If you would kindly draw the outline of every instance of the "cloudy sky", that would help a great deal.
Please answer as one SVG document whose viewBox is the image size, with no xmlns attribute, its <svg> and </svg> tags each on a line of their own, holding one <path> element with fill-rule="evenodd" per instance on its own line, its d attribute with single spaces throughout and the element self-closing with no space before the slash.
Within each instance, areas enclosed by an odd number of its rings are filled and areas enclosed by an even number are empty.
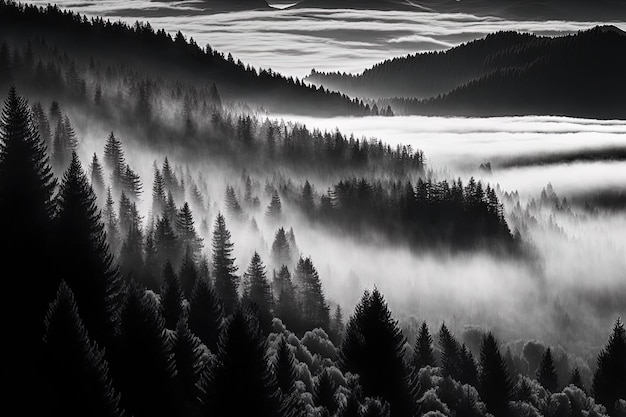
<svg viewBox="0 0 626 417">
<path fill-rule="evenodd" d="M 235 58 L 259 68 L 271 68 L 284 74 L 300 77 L 306 76 L 312 68 L 321 71 L 361 72 L 366 68 L 385 59 L 422 51 L 442 50 L 499 30 L 516 30 L 548 35 L 557 35 L 587 29 L 603 22 L 531 21 L 509 21 L 497 18 L 478 17 L 465 14 L 438 14 L 385 11 L 329 10 L 311 9 L 254 11 L 210 14 L 200 12 L 193 1 L 176 2 L 137 0 L 103 0 L 99 1 L 59 0 L 56 4 L 92 16 L 99 16 L 129 22 L 148 20 L 156 28 L 163 28 L 172 34 L 180 30 L 188 37 L 193 37 L 199 45 L 209 44 L 215 49 L 232 54 Z M 49 0 L 31 2 L 44 6 Z M 621 28 L 626 29 L 626 23 Z"/>
</svg>

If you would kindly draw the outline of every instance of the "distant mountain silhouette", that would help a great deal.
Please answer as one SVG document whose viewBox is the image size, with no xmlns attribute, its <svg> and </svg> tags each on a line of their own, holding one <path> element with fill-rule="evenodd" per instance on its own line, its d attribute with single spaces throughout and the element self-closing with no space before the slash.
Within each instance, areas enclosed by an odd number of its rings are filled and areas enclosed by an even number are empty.
<svg viewBox="0 0 626 417">
<path fill-rule="evenodd" d="M 623 104 L 626 93 L 626 52 L 626 33 L 613 26 L 602 26 L 572 35 L 553 38 L 513 32 L 499 32 L 443 52 L 423 53 L 385 61 L 355 76 L 335 73 L 328 74 L 312 72 L 307 81 L 355 96 L 374 98 L 388 98 L 377 103 L 378 107 L 390 105 L 397 114 L 442 114 L 479 115 L 552 114 L 607 118 L 626 118 L 626 108 Z"/>
<path fill-rule="evenodd" d="M 626 2 L 618 0 L 479 0 L 365 0 L 304 0 L 293 7 L 300 8 L 317 8 L 334 9 L 345 8 L 352 9 L 429 11 L 439 13 L 466 13 L 481 16 L 495 16 L 512 19 L 549 19 L 588 20 L 622 21 L 626 20 Z"/>
</svg>

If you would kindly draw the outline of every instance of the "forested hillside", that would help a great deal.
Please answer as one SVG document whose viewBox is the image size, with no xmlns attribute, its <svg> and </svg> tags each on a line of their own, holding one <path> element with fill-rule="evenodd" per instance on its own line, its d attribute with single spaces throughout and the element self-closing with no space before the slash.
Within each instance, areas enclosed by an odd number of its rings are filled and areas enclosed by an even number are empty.
<svg viewBox="0 0 626 417">
<path fill-rule="evenodd" d="M 626 71 L 626 57 L 621 51 L 626 50 L 626 34 L 615 27 L 597 27 L 590 30 L 567 36 L 552 38 L 513 32 L 500 32 L 446 51 L 420 54 L 385 61 L 358 75 L 313 72 L 306 80 L 354 96 L 386 99 L 378 102 L 378 107 L 390 105 L 397 114 L 472 115 L 486 116 L 538 114 L 565 115 L 598 118 L 626 118 L 626 109 L 621 105 L 626 89 L 622 74 Z"/>
</svg>

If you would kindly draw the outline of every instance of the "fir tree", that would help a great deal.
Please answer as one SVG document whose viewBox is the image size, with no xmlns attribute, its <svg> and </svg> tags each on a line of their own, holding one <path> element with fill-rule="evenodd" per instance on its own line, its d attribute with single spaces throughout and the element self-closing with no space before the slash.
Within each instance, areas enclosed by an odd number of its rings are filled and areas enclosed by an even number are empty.
<svg viewBox="0 0 626 417">
<path fill-rule="evenodd" d="M 47 388 L 50 392 L 51 403 L 47 404 L 49 415 L 119 417 L 124 415 L 119 406 L 120 396 L 114 389 L 109 375 L 108 364 L 102 351 L 89 338 L 79 314 L 72 291 L 63 281 L 59 288 L 56 298 L 51 304 L 45 320 L 46 332 L 44 340 L 44 363 L 46 364 Z"/>
<path fill-rule="evenodd" d="M 572 372 L 569 384 L 577 387 L 586 392 L 586 390 L 583 383 L 579 368 L 577 367 L 576 366 Z"/>
<path fill-rule="evenodd" d="M 167 157 L 165 157 L 164 162 L 162 168 L 162 174 L 165 186 L 165 190 L 170 193 L 174 196 L 179 197 L 179 183 L 177 178 L 171 166 Z"/>
<path fill-rule="evenodd" d="M 218 350 L 217 366 L 210 372 L 203 385 L 206 393 L 204 401 L 205 407 L 205 416 L 244 416 L 271 417 L 277 416 L 280 410 L 280 403 L 277 394 L 275 380 L 268 363 L 266 349 L 266 342 L 258 327 L 257 321 L 240 309 L 236 309 L 227 323 L 219 341 Z"/>
<path fill-rule="evenodd" d="M 180 405 L 176 387 L 176 372 L 172 344 L 167 335 L 165 325 L 154 297 L 146 293 L 144 289 L 133 283 L 130 286 L 122 313 L 121 330 L 120 334 L 118 352 L 114 366 L 114 378 L 123 394 L 122 405 L 129 414 L 136 417 L 175 416 L 180 415 Z"/>
<path fill-rule="evenodd" d="M 244 275 L 245 283 L 245 295 L 256 304 L 259 310 L 259 322 L 261 330 L 265 333 L 269 333 L 271 328 L 273 301 L 270 285 L 267 279 L 265 267 L 258 253 L 255 251 L 248 268 Z"/>
<path fill-rule="evenodd" d="M 330 323 L 330 331 L 329 335 L 331 340 L 335 346 L 339 346 L 342 343 L 345 332 L 345 327 L 342 309 L 338 304 L 335 308 L 333 316 Z"/>
<path fill-rule="evenodd" d="M 43 143 L 46 147 L 50 147 L 52 142 L 52 137 L 51 130 L 48 118 L 45 112 L 42 107 L 40 102 L 36 102 L 33 106 L 32 112 L 34 124 L 37 131 Z"/>
<path fill-rule="evenodd" d="M 180 268 L 179 275 L 184 297 L 188 300 L 191 296 L 191 294 L 198 278 L 198 271 L 195 264 L 190 246 L 188 246 Z"/>
<path fill-rule="evenodd" d="M 222 306 L 219 297 L 206 281 L 198 279 L 193 289 L 189 304 L 189 326 L 192 332 L 199 337 L 202 343 L 213 353 L 217 353 L 217 345 L 224 316 Z"/>
<path fill-rule="evenodd" d="M 537 378 L 541 385 L 547 390 L 552 393 L 557 392 L 558 386 L 558 379 L 556 370 L 552 354 L 551 348 L 549 346 L 542 356 L 541 362 L 538 370 L 537 371 Z"/>
<path fill-rule="evenodd" d="M 406 340 L 399 329 L 397 321 L 393 319 L 386 303 L 378 290 L 374 289 L 373 293 L 365 292 L 355 309 L 354 315 L 350 318 L 346 331 L 346 335 L 340 351 L 340 367 L 345 372 L 351 372 L 359 375 L 363 393 L 367 397 L 381 397 L 390 404 L 395 416 L 413 416 L 417 410 L 417 406 L 409 373 L 404 364 L 404 347 Z"/>
<path fill-rule="evenodd" d="M 174 329 L 183 315 L 183 295 L 179 279 L 174 271 L 170 262 L 169 261 L 164 265 L 163 276 L 163 282 L 160 293 L 161 297 L 161 303 L 160 303 L 162 315 L 164 319 L 164 324 L 167 329 Z"/>
<path fill-rule="evenodd" d="M 227 186 L 225 194 L 225 204 L 228 214 L 234 219 L 240 219 L 243 215 L 243 211 L 238 201 L 234 188 L 231 186 Z"/>
<path fill-rule="evenodd" d="M 90 173 L 90 182 L 93 189 L 96 194 L 101 199 L 104 195 L 105 186 L 104 179 L 103 169 L 97 157 L 96 153 L 94 153 L 89 169 Z"/>
<path fill-rule="evenodd" d="M 439 337 L 439 347 L 442 353 L 441 359 L 442 365 L 442 374 L 456 380 L 460 380 L 460 358 L 459 353 L 460 347 L 458 342 L 450 332 L 444 322 L 440 328 Z"/>
<path fill-rule="evenodd" d="M 276 222 L 280 220 L 282 213 L 282 207 L 280 198 L 277 191 L 275 189 L 272 195 L 271 201 L 267 209 L 266 213 L 266 217 L 272 222 Z"/>
<path fill-rule="evenodd" d="M 460 366 L 459 381 L 463 384 L 468 384 L 472 386 L 478 386 L 478 372 L 475 360 L 473 355 L 471 351 L 463 344 L 460 348 L 459 352 Z"/>
<path fill-rule="evenodd" d="M 138 277 L 144 269 L 143 248 L 143 235 L 141 229 L 133 224 L 128 232 L 122 244 L 120 252 L 120 269 L 123 275 L 127 277 L 132 276 Z"/>
<path fill-rule="evenodd" d="M 127 163 L 122 172 L 121 180 L 121 184 L 122 188 L 134 201 L 138 199 L 142 192 L 142 183 L 140 177 Z"/>
<path fill-rule="evenodd" d="M 154 177 L 152 191 L 152 216 L 157 217 L 162 216 L 164 212 L 167 200 L 165 192 L 165 183 L 160 171 L 155 163 L 154 170 Z"/>
<path fill-rule="evenodd" d="M 305 213 L 310 214 L 315 210 L 314 196 L 312 187 L 308 180 L 306 180 L 301 193 L 300 201 L 302 208 Z"/>
<path fill-rule="evenodd" d="M 122 178 L 126 164 L 122 144 L 115 136 L 113 132 L 111 132 L 107 139 L 104 149 L 104 161 L 105 167 L 110 171 L 112 186 L 115 192 L 120 192 L 123 188 L 123 182 Z"/>
<path fill-rule="evenodd" d="M 294 330 L 301 330 L 299 306 L 297 300 L 295 287 L 291 279 L 291 275 L 287 267 L 284 264 L 279 270 L 278 274 L 274 273 L 273 286 L 274 295 L 276 300 L 276 305 L 275 312 L 276 316 L 280 318 L 287 328 Z"/>
<path fill-rule="evenodd" d="M 204 367 L 203 352 L 200 339 L 190 331 L 186 318 L 182 317 L 176 327 L 176 338 L 174 348 L 174 353 L 176 365 L 178 382 L 183 394 L 186 408 L 186 415 L 196 415 L 200 405 L 198 399 L 201 394 L 200 384 L 202 373 Z"/>
<path fill-rule="evenodd" d="M 294 356 L 284 335 L 281 335 L 278 343 L 274 365 L 274 373 L 276 378 L 277 386 L 283 396 L 287 396 L 296 390 L 297 370 L 296 372 Z"/>
<path fill-rule="evenodd" d="M 509 415 L 509 406 L 508 404 L 512 397 L 512 391 L 513 387 L 506 368 L 506 364 L 500 353 L 499 346 L 493 334 L 490 331 L 483 339 L 481 346 L 481 373 L 479 378 L 481 399 L 485 402 L 488 411 L 496 417 L 505 417 Z"/>
<path fill-rule="evenodd" d="M 178 264 L 180 256 L 180 248 L 178 239 L 167 217 L 163 217 L 157 221 L 155 229 L 155 244 L 158 257 L 162 262 L 169 261 L 174 265 Z"/>
<path fill-rule="evenodd" d="M 105 227 L 106 239 L 108 245 L 112 254 L 115 256 L 119 253 L 121 242 L 119 226 L 119 221 L 115 209 L 110 186 L 107 189 L 107 195 L 105 205 L 102 214 Z"/>
<path fill-rule="evenodd" d="M 433 341 L 428 326 L 424 320 L 421 326 L 415 343 L 413 359 L 412 363 L 416 371 L 418 371 L 422 368 L 429 366 L 433 367 L 436 366 L 433 351 Z"/>
<path fill-rule="evenodd" d="M 66 280 L 74 292 L 80 314 L 84 321 L 88 332 L 97 343 L 107 346 L 112 340 L 115 330 L 121 301 L 120 296 L 122 285 L 118 270 L 113 264 L 99 210 L 95 203 L 96 197 L 82 168 L 77 155 L 73 152 L 71 162 L 64 176 L 58 195 L 58 212 L 56 218 L 56 239 L 55 250 L 57 254 L 57 276 Z"/>
<path fill-rule="evenodd" d="M 288 241 L 287 236 L 283 227 L 282 227 L 277 230 L 275 236 L 274 241 L 272 245 L 272 262 L 275 267 L 278 268 L 282 265 L 289 265 L 292 263 L 290 246 Z"/>
<path fill-rule="evenodd" d="M 233 245 L 231 241 L 231 235 L 226 226 L 224 217 L 219 213 L 215 222 L 212 246 L 213 263 L 212 268 L 213 275 L 215 282 L 215 288 L 223 303 L 226 314 L 230 314 L 234 309 L 238 301 L 238 295 L 239 277 L 235 274 L 238 268 L 234 264 L 235 258 L 232 257 Z"/>
<path fill-rule="evenodd" d="M 197 234 L 195 229 L 193 216 L 189 205 L 185 202 L 182 208 L 178 211 L 176 219 L 176 229 L 181 242 L 181 245 L 186 248 L 189 247 L 191 251 L 192 258 L 195 263 L 200 257 L 203 245 L 202 240 Z"/>
<path fill-rule="evenodd" d="M 322 407 L 327 411 L 328 415 L 334 415 L 338 409 L 338 404 L 335 395 L 337 388 L 333 379 L 326 368 L 318 377 L 314 389 L 313 398 L 314 404 L 318 407 Z"/>
<path fill-rule="evenodd" d="M 617 416 L 616 403 L 617 399 L 624 399 L 626 391 L 626 332 L 623 323 L 619 317 L 614 326 L 613 331 L 606 345 L 599 355 L 597 360 L 598 366 L 593 378 L 593 391 L 596 401 L 605 406 L 610 416 Z"/>
<path fill-rule="evenodd" d="M 294 281 L 297 291 L 299 304 L 301 308 L 301 319 L 306 330 L 317 328 L 321 328 L 328 331 L 330 322 L 329 312 L 329 308 L 326 303 L 318 273 L 313 264 L 310 258 L 300 258 L 295 270 Z"/>
</svg>

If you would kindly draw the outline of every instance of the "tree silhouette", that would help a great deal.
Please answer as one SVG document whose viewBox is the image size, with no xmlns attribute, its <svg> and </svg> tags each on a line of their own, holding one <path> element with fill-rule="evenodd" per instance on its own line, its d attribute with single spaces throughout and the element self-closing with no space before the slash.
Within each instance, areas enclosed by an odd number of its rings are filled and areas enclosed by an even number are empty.
<svg viewBox="0 0 626 417">
<path fill-rule="evenodd" d="M 270 221 L 275 222 L 279 221 L 281 217 L 282 213 L 282 207 L 280 198 L 276 189 L 274 192 L 272 195 L 271 201 L 268 207 L 266 212 L 266 216 Z"/>
<path fill-rule="evenodd" d="M 113 132 L 111 132 L 107 139 L 104 149 L 104 161 L 105 167 L 109 170 L 113 189 L 117 192 L 121 191 L 123 189 L 122 184 L 122 178 L 124 170 L 126 164 L 123 150 L 121 142 L 116 138 Z"/>
<path fill-rule="evenodd" d="M 93 189 L 97 196 L 100 198 L 104 197 L 105 186 L 103 169 L 97 157 L 96 153 L 94 153 L 89 169 L 90 173 L 90 182 Z"/>
<path fill-rule="evenodd" d="M 432 347 L 433 343 L 433 340 L 430 334 L 428 326 L 424 320 L 421 326 L 415 343 L 413 359 L 413 365 L 416 371 L 424 367 L 428 366 L 435 367 L 435 360 Z"/>
<path fill-rule="evenodd" d="M 284 335 L 281 335 L 278 343 L 274 365 L 274 373 L 276 378 L 277 388 L 279 388 L 283 396 L 287 396 L 296 390 L 296 383 L 297 375 L 293 353 L 291 351 Z"/>
<path fill-rule="evenodd" d="M 508 375 L 505 362 L 500 353 L 498 343 L 493 335 L 490 331 L 483 339 L 481 346 L 481 363 L 480 386 L 480 393 L 482 400 L 486 403 L 488 411 L 496 417 L 504 417 L 508 415 L 509 406 L 508 403 L 512 395 L 512 384 Z"/>
<path fill-rule="evenodd" d="M 373 293 L 365 292 L 348 323 L 346 334 L 339 356 L 341 369 L 345 372 L 350 372 L 359 374 L 364 396 L 371 397 L 381 397 L 389 403 L 397 416 L 413 416 L 417 410 L 411 378 L 403 360 L 405 340 L 382 295 L 378 290 L 374 289 Z"/>
<path fill-rule="evenodd" d="M 154 170 L 154 175 L 152 191 L 152 214 L 154 217 L 163 216 L 167 200 L 165 192 L 166 187 L 164 179 L 155 163 Z"/>
<path fill-rule="evenodd" d="M 339 407 L 335 395 L 337 388 L 333 379 L 327 369 L 320 373 L 315 384 L 313 396 L 314 404 L 318 407 L 322 407 L 327 411 L 328 415 L 334 415 Z"/>
<path fill-rule="evenodd" d="M 146 293 L 144 289 L 133 283 L 130 286 L 122 313 L 121 328 L 118 351 L 114 367 L 114 379 L 118 384 L 122 393 L 122 405 L 128 413 L 137 417 L 178 416 L 180 409 L 176 386 L 176 372 L 172 344 L 167 335 L 164 322 L 154 297 Z"/>
<path fill-rule="evenodd" d="M 202 342 L 211 352 L 216 353 L 219 336 L 223 318 L 223 310 L 219 297 L 204 279 L 198 279 L 193 289 L 189 304 L 189 326 L 192 332 L 199 337 Z"/>
<path fill-rule="evenodd" d="M 90 340 L 78 312 L 72 291 L 63 281 L 59 288 L 56 298 L 51 304 L 45 320 L 46 330 L 44 341 L 44 355 L 48 387 L 45 388 L 51 390 L 51 404 L 47 405 L 50 415 L 120 417 L 124 414 L 119 407 L 120 397 L 113 387 L 107 363 L 102 352 L 95 343 Z"/>
<path fill-rule="evenodd" d="M 287 267 L 283 264 L 278 273 L 274 272 L 274 276 L 272 285 L 276 302 L 275 313 L 277 317 L 281 319 L 287 328 L 294 330 L 301 329 L 300 314 L 297 300 L 295 287 L 292 282 L 291 275 Z"/>
<path fill-rule="evenodd" d="M 265 267 L 258 253 L 256 251 L 251 260 L 247 270 L 244 276 L 244 292 L 245 296 L 255 303 L 259 311 L 259 324 L 262 331 L 268 333 L 271 329 L 273 302 L 271 288 L 267 279 Z"/>
<path fill-rule="evenodd" d="M 115 333 L 121 301 L 120 296 L 122 285 L 118 270 L 113 264 L 107 243 L 104 228 L 96 203 L 96 197 L 82 168 L 78 157 L 75 152 L 61 184 L 58 196 L 58 211 L 55 221 L 56 236 L 55 251 L 57 255 L 57 276 L 66 280 L 75 295 L 80 314 L 91 337 L 100 345 L 109 346 Z"/>
<path fill-rule="evenodd" d="M 460 368 L 459 381 L 463 384 L 468 384 L 475 387 L 478 386 L 478 372 L 475 360 L 473 355 L 469 349 L 468 350 L 464 343 L 459 350 Z"/>
<path fill-rule="evenodd" d="M 542 356 L 539 368 L 537 371 L 537 378 L 540 383 L 544 388 L 552 393 L 557 392 L 558 386 L 558 379 L 556 370 L 552 354 L 551 348 L 549 346 Z"/>
<path fill-rule="evenodd" d="M 236 195 L 234 188 L 231 186 L 227 186 L 225 193 L 225 204 L 228 214 L 234 219 L 240 219 L 243 215 L 243 211 L 239 202 Z"/>
<path fill-rule="evenodd" d="M 168 329 L 174 330 L 183 315 L 183 294 L 179 279 L 174 271 L 170 262 L 169 261 L 164 265 L 163 276 L 163 282 L 160 293 L 161 297 L 161 310 L 164 320 L 165 327 Z"/>
<path fill-rule="evenodd" d="M 238 308 L 227 322 L 219 341 L 217 364 L 210 372 L 203 384 L 206 393 L 204 401 L 205 407 L 205 415 L 224 416 L 246 416 L 273 417 L 279 414 L 280 404 L 277 394 L 275 380 L 268 363 L 266 349 L 266 342 L 258 327 L 256 320 Z"/>
<path fill-rule="evenodd" d="M 617 399 L 624 399 L 626 390 L 626 333 L 623 323 L 619 317 L 614 326 L 613 331 L 607 343 L 601 352 L 598 357 L 598 367 L 593 378 L 593 392 L 597 401 L 606 407 L 610 416 L 617 416 L 616 403 Z"/>
<path fill-rule="evenodd" d="M 461 366 L 459 352 L 460 348 L 459 344 L 452 334 L 450 332 L 444 322 L 440 328 L 439 337 L 439 347 L 442 353 L 441 359 L 442 365 L 442 374 L 456 380 L 460 380 Z"/>
<path fill-rule="evenodd" d="M 193 216 L 189 204 L 185 202 L 182 208 L 178 211 L 176 221 L 176 229 L 183 248 L 189 247 L 191 250 L 192 258 L 194 262 L 199 260 L 203 246 L 202 239 L 197 234 L 195 229 Z"/>
<path fill-rule="evenodd" d="M 191 247 L 187 245 L 187 249 L 180 268 L 179 275 L 181 285 L 183 292 L 184 297 L 188 300 L 191 296 L 191 294 L 198 278 L 198 271 L 195 265 Z"/>
<path fill-rule="evenodd" d="M 185 415 L 196 415 L 199 410 L 199 398 L 201 394 L 200 382 L 204 367 L 203 352 L 200 339 L 190 331 L 186 318 L 184 316 L 178 323 L 176 327 L 176 338 L 174 346 L 174 353 L 176 365 L 178 382 L 181 388 L 186 407 Z"/>
<path fill-rule="evenodd" d="M 287 236 L 283 227 L 282 227 L 277 230 L 275 236 L 274 241 L 272 245 L 272 262 L 275 267 L 278 268 L 282 265 L 292 265 L 291 255 L 291 251 Z"/>
<path fill-rule="evenodd" d="M 178 264 L 181 254 L 180 246 L 177 237 L 167 216 L 164 216 L 157 221 L 155 229 L 155 245 L 157 252 L 157 254 L 161 262 L 170 261 L 174 265 Z"/>
<path fill-rule="evenodd" d="M 572 372 L 569 384 L 577 387 L 586 392 L 582 379 L 579 368 L 577 367 L 576 366 Z"/>
<path fill-rule="evenodd" d="M 115 211 L 114 202 L 110 186 L 107 189 L 107 195 L 104 208 L 102 214 L 105 227 L 106 240 L 111 252 L 114 256 L 118 254 L 120 249 L 121 241 L 119 226 L 119 221 Z"/>
<path fill-rule="evenodd" d="M 238 301 L 238 293 L 239 277 L 235 275 L 238 268 L 234 265 L 235 258 L 232 257 L 233 245 L 231 241 L 231 235 L 226 226 L 224 217 L 219 213 L 215 222 L 212 246 L 213 252 L 213 261 L 212 270 L 215 283 L 215 288 L 223 302 L 225 313 L 230 314 L 234 309 Z"/>
<path fill-rule="evenodd" d="M 294 279 L 294 283 L 297 289 L 298 299 L 301 309 L 301 316 L 302 324 L 307 331 L 318 327 L 328 331 L 330 322 L 329 312 L 329 308 L 326 303 L 318 273 L 309 257 L 305 259 L 300 258 L 295 270 Z"/>
</svg>

